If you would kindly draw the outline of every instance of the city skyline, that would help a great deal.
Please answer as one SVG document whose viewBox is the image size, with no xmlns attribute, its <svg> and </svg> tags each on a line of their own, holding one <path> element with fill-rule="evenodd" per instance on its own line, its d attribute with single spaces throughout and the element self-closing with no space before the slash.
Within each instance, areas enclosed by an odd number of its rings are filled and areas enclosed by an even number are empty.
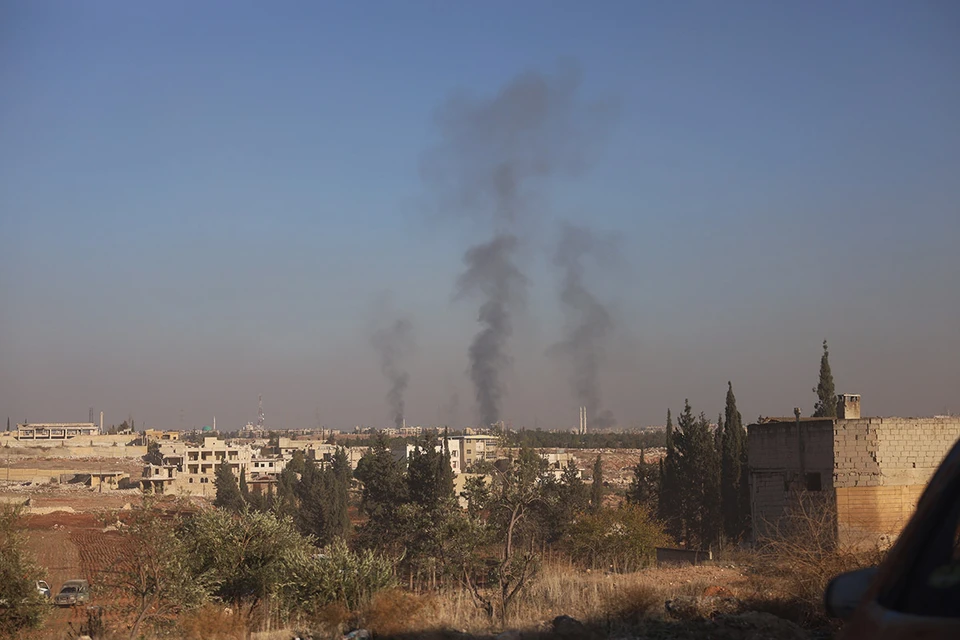
<svg viewBox="0 0 960 640">
<path fill-rule="evenodd" d="M 954 282 L 960 271 L 960 121 L 958 9 L 949 3 L 865 8 L 822 3 L 788 7 L 611 3 L 595 9 L 571 2 L 455 7 L 434 3 L 288 7 L 284 12 L 229 4 L 46 6 L 19 1 L 0 8 L 0 79 L 15 91 L 0 106 L 0 415 L 40 422 L 83 420 L 92 404 L 114 425 L 130 416 L 154 429 L 202 426 L 216 416 L 222 429 L 239 428 L 257 417 L 256 395 L 263 394 L 267 426 L 349 428 L 393 425 L 397 412 L 370 329 L 390 317 L 377 302 L 387 296 L 417 339 L 404 353 L 403 411 L 415 424 L 477 425 L 478 410 L 467 350 L 477 334 L 478 302 L 457 292 L 465 251 L 504 229 L 440 201 L 424 174 L 429 153 L 443 143 L 443 107 L 459 99 L 490 105 L 518 78 L 576 70 L 576 104 L 604 106 L 603 123 L 566 172 L 535 174 L 530 212 L 509 230 L 517 239 L 513 262 L 526 281 L 524 304 L 516 306 L 506 344 L 501 418 L 516 425 L 574 429 L 581 401 L 571 383 L 571 362 L 595 362 L 575 349 L 567 360 L 555 353 L 571 336 L 560 293 L 567 281 L 554 256 L 566 222 L 615 239 L 618 258 L 612 265 L 585 264 L 585 284 L 610 313 L 597 375 L 602 405 L 625 426 L 660 424 L 688 398 L 696 411 L 715 417 L 731 380 L 745 418 L 813 411 L 821 341 L 828 339 L 837 391 L 862 394 L 864 415 L 928 415 L 957 411 L 960 296 Z"/>
</svg>

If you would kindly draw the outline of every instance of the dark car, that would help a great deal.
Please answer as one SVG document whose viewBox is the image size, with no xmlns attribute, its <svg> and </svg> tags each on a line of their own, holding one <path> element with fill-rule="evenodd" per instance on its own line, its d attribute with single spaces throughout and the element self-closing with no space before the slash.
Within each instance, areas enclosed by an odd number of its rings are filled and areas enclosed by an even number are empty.
<svg viewBox="0 0 960 640">
<path fill-rule="evenodd" d="M 828 614 L 848 620 L 838 637 L 847 640 L 904 640 L 917 637 L 932 640 L 960 638 L 960 440 L 944 459 L 923 493 L 913 516 L 879 567 L 842 574 L 830 583 L 825 594 L 825 603 Z"/>
<path fill-rule="evenodd" d="M 71 580 L 64 583 L 60 591 L 54 599 L 54 603 L 58 606 L 72 606 L 89 602 L 90 596 L 90 589 L 87 580 Z"/>
</svg>

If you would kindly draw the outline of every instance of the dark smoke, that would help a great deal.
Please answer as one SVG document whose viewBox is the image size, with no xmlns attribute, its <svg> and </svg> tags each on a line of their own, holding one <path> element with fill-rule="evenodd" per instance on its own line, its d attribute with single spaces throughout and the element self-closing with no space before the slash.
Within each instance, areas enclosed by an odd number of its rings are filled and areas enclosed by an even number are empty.
<svg viewBox="0 0 960 640">
<path fill-rule="evenodd" d="M 584 259 L 592 256 L 605 262 L 615 250 L 613 243 L 601 241 L 590 229 L 569 225 L 563 225 L 560 240 L 553 258 L 554 265 L 561 269 L 562 277 L 560 299 L 565 319 L 565 338 L 550 350 L 568 357 L 573 367 L 572 386 L 581 406 L 586 406 L 590 425 L 594 428 L 609 428 L 617 423 L 610 410 L 603 410 L 599 376 L 605 357 L 606 344 L 614 327 L 612 315 L 589 289 L 585 276 Z"/>
<path fill-rule="evenodd" d="M 386 396 L 392 419 L 398 429 L 403 425 L 405 410 L 405 401 L 404 397 L 409 381 L 409 375 L 402 365 L 404 360 L 414 348 L 413 330 L 410 321 L 399 317 L 390 324 L 375 331 L 371 339 L 372 344 L 379 355 L 381 371 L 391 385 Z"/>
<path fill-rule="evenodd" d="M 502 372 L 509 363 L 507 348 L 513 306 L 523 300 L 526 280 L 514 261 L 518 241 L 515 234 L 543 203 L 538 196 L 543 183 L 555 175 L 576 173 L 586 166 L 589 146 L 597 141 L 609 118 L 609 110 L 578 103 L 579 73 L 567 67 L 554 76 L 529 72 L 516 77 L 491 99 L 480 99 L 464 94 L 455 95 L 438 110 L 436 120 L 443 142 L 424 157 L 422 168 L 423 179 L 436 189 L 440 206 L 445 211 L 466 216 L 495 231 L 492 239 L 469 248 L 464 259 L 467 269 L 458 280 L 458 292 L 479 292 L 483 300 L 477 317 L 482 327 L 469 348 L 470 372 L 483 425 L 499 421 L 503 390 Z"/>
<path fill-rule="evenodd" d="M 510 310 L 514 305 L 523 301 L 526 279 L 511 259 L 517 245 L 517 239 L 512 235 L 499 234 L 489 242 L 469 248 L 464 258 L 467 268 L 458 280 L 458 292 L 466 295 L 479 294 L 484 300 L 478 314 L 478 321 L 482 326 L 469 348 L 470 376 L 475 388 L 476 397 L 483 425 L 492 425 L 500 420 L 500 404 L 503 394 L 501 373 L 510 361 L 506 351 L 506 342 L 511 333 Z"/>
</svg>

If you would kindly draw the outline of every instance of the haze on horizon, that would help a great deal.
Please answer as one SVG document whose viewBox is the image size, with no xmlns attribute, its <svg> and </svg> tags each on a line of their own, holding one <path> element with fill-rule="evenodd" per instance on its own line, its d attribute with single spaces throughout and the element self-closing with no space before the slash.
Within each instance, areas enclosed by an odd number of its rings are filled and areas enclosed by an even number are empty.
<svg viewBox="0 0 960 640">
<path fill-rule="evenodd" d="M 520 239 L 512 258 L 526 279 L 525 302 L 512 313 L 500 415 L 515 427 L 574 428 L 578 403 L 568 362 L 552 352 L 569 338 L 560 291 L 569 284 L 555 254 L 565 222 L 615 239 L 619 257 L 607 270 L 586 263 L 584 281 L 610 315 L 598 377 L 603 406 L 625 426 L 659 424 L 688 397 L 696 410 L 716 415 L 731 379 L 745 420 L 813 408 L 821 342 L 827 338 L 838 392 L 862 393 L 865 415 L 923 415 L 960 411 L 960 82 L 960 7 L 949 1 L 884 5 L 670 3 L 491 2 L 467 6 L 433 2 L 240 6 L 234 3 L 40 3 L 16 0 L 0 9 L 0 421 L 84 421 L 91 405 L 114 424 L 130 416 L 149 427 L 241 426 L 256 417 L 258 393 L 263 395 L 267 427 L 393 425 L 384 361 L 370 338 L 383 295 L 416 335 L 416 348 L 402 349 L 407 423 L 475 424 L 479 412 L 468 372 L 468 348 L 478 331 L 477 304 L 454 295 L 465 251 L 504 229 L 442 208 L 421 172 L 426 155 L 443 142 L 437 117 L 454 96 L 490 102 L 522 74 L 577 69 L 577 101 L 613 105 L 602 134 L 589 141 L 577 172 L 537 173 L 529 213 L 509 231 Z"/>
</svg>

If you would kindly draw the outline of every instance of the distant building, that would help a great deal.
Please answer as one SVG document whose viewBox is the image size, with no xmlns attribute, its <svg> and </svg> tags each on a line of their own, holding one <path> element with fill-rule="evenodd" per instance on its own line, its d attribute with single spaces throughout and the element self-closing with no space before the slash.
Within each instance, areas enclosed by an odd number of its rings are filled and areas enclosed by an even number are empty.
<svg viewBox="0 0 960 640">
<path fill-rule="evenodd" d="M 181 434 L 179 431 L 167 431 L 148 429 L 142 432 L 149 442 L 172 441 L 179 441 Z"/>
<path fill-rule="evenodd" d="M 217 466 L 226 461 L 235 477 L 249 473 L 255 450 L 247 445 L 230 444 L 215 437 L 209 436 L 203 439 L 203 443 L 199 446 L 175 441 L 161 443 L 160 450 L 163 460 L 163 466 L 148 465 L 144 468 L 142 485 L 143 489 L 165 493 L 177 493 L 182 491 L 194 495 L 215 496 L 214 482 Z"/>
<path fill-rule="evenodd" d="M 802 498 L 817 499 L 834 529 L 832 534 L 840 544 L 861 548 L 887 544 L 897 536 L 910 517 L 925 486 L 945 455 L 960 436 L 960 417 L 912 418 L 861 418 L 859 395 L 845 394 L 838 397 L 838 418 L 768 418 L 748 427 L 750 501 L 754 535 L 761 537 L 773 533 L 783 522 L 783 518 L 796 509 Z"/>
<path fill-rule="evenodd" d="M 21 440 L 64 440 L 77 437 L 96 436 L 101 434 L 100 427 L 94 423 L 25 423 L 18 424 L 16 439 Z"/>
</svg>

